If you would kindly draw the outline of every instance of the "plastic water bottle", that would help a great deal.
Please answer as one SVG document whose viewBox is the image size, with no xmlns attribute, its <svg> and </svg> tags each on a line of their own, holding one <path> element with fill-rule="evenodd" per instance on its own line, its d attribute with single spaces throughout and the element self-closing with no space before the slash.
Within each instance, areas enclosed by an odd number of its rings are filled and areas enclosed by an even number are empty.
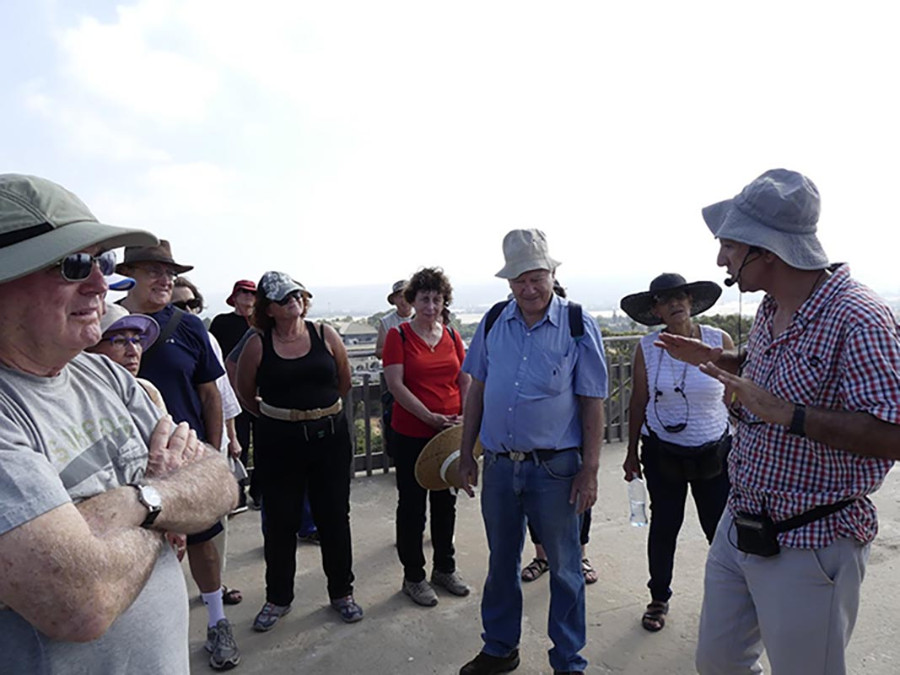
<svg viewBox="0 0 900 675">
<path fill-rule="evenodd" d="M 646 512 L 646 490 L 643 480 L 634 472 L 631 482 L 628 482 L 628 494 L 630 505 L 630 522 L 632 526 L 639 527 L 643 527 L 648 524 L 648 520 Z"/>
</svg>

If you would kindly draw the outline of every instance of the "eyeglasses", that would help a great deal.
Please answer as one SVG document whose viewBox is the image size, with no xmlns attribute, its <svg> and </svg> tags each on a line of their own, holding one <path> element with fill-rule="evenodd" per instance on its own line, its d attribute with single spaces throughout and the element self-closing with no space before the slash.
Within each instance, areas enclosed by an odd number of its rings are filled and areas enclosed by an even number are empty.
<svg viewBox="0 0 900 675">
<path fill-rule="evenodd" d="M 93 269 L 95 262 L 104 276 L 114 274 L 116 265 L 116 256 L 114 251 L 107 251 L 96 256 L 86 253 L 73 253 L 60 260 L 57 264 L 60 268 L 61 275 L 68 282 L 79 282 L 88 279 Z"/>
<path fill-rule="evenodd" d="M 184 311 L 190 311 L 202 308 L 202 301 L 198 298 L 195 297 L 188 300 L 178 301 L 171 303 L 176 307 Z"/>
<path fill-rule="evenodd" d="M 277 300 L 276 303 L 281 306 L 286 306 L 292 299 L 296 299 L 297 301 L 302 303 L 301 292 L 299 291 L 293 291 L 280 300 Z"/>
<path fill-rule="evenodd" d="M 169 279 L 175 279 L 177 276 L 177 272 L 173 269 L 164 265 L 157 264 L 151 265 L 144 265 L 134 264 L 134 267 L 142 271 L 153 279 L 159 279 L 166 276 Z"/>
<path fill-rule="evenodd" d="M 139 346 L 143 349 L 145 345 L 146 339 L 144 336 L 136 336 L 128 337 L 120 335 L 116 335 L 110 337 L 102 338 L 102 341 L 108 341 L 113 348 L 119 350 L 124 350 L 129 344 L 135 347 Z"/>
</svg>

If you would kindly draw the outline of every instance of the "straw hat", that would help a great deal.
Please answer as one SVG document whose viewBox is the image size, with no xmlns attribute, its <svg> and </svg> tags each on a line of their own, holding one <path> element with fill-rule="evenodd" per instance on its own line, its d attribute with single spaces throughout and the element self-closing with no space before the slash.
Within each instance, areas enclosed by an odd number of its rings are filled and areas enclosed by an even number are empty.
<svg viewBox="0 0 900 675">
<path fill-rule="evenodd" d="M 451 487 L 461 489 L 461 484 L 458 473 L 458 467 L 463 425 L 458 425 L 443 430 L 431 439 L 425 446 L 418 457 L 415 467 L 415 476 L 419 484 L 425 489 L 435 491 L 447 489 Z M 479 439 L 475 445 L 473 456 L 477 459 L 482 455 L 482 447 Z"/>
</svg>

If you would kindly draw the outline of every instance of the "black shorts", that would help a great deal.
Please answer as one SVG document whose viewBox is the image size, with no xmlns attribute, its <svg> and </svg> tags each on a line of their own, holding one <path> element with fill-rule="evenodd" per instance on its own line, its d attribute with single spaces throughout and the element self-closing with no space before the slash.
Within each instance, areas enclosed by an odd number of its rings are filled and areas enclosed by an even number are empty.
<svg viewBox="0 0 900 675">
<path fill-rule="evenodd" d="M 224 528 L 221 521 L 217 521 L 211 528 L 201 532 L 187 535 L 187 546 L 203 543 L 210 540 L 224 530 Z"/>
</svg>

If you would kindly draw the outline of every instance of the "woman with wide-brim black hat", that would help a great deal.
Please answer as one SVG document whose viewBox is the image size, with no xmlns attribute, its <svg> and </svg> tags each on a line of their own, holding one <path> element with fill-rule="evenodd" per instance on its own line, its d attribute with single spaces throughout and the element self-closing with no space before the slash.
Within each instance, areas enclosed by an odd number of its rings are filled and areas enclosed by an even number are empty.
<svg viewBox="0 0 900 675">
<path fill-rule="evenodd" d="M 663 324 L 663 328 L 643 337 L 634 353 L 630 411 L 628 451 L 623 466 L 626 482 L 643 475 L 650 497 L 651 513 L 648 549 L 651 601 L 642 617 L 642 626 L 653 633 L 664 627 L 669 602 L 677 537 L 683 521 L 687 491 L 690 487 L 703 531 L 710 543 L 726 503 L 729 487 L 725 460 L 730 443 L 723 385 L 700 372 L 699 368 L 674 359 L 664 350 L 653 345 L 661 331 L 695 338 L 714 346 L 732 350 L 733 343 L 729 335 L 717 328 L 695 324 L 691 318 L 713 306 L 721 294 L 721 287 L 710 281 L 688 283 L 680 274 L 664 273 L 653 280 L 648 291 L 629 295 L 622 299 L 621 308 L 636 322 L 650 326 Z M 641 443 L 640 461 L 638 455 L 638 439 Z"/>
</svg>

